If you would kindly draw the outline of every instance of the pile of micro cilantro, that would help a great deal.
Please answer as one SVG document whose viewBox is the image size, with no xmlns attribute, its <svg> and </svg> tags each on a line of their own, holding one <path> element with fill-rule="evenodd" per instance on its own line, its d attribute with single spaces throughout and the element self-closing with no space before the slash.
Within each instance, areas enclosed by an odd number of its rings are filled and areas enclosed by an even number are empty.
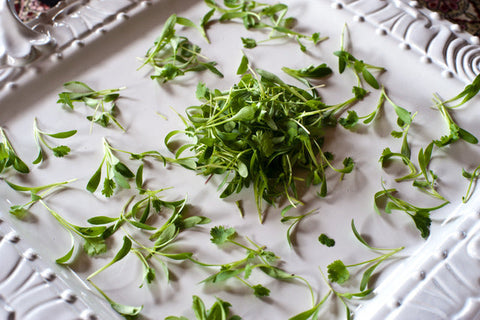
<svg viewBox="0 0 480 320">
<path fill-rule="evenodd" d="M 334 106 L 327 105 L 317 96 L 306 90 L 287 84 L 273 74 L 263 70 L 257 70 L 243 75 L 240 81 L 229 90 L 224 92 L 209 89 L 202 84 L 197 87 L 196 95 L 204 104 L 187 108 L 187 128 L 183 131 L 172 131 L 165 139 L 167 145 L 174 134 L 183 133 L 193 138 L 195 142 L 184 145 L 176 151 L 176 158 L 185 162 L 187 158 L 194 159 L 191 168 L 199 171 L 206 176 L 217 174 L 225 175 L 220 188 L 225 185 L 221 197 L 226 197 L 245 188 L 252 187 L 260 216 L 263 199 L 272 204 L 280 197 L 286 197 L 293 206 L 300 202 L 296 185 L 300 180 L 306 185 L 321 184 L 320 196 L 326 195 L 326 169 L 330 167 L 341 173 L 349 173 L 353 168 L 353 162 L 350 157 L 343 160 L 344 168 L 338 169 L 331 164 L 332 154 L 322 151 L 325 129 L 337 124 L 337 114 L 342 111 L 344 106 L 357 98 Z M 312 76 L 324 76 L 332 73 L 328 67 L 322 65 L 310 71 Z M 186 151 L 192 151 L 193 155 L 182 157 Z"/>
</svg>

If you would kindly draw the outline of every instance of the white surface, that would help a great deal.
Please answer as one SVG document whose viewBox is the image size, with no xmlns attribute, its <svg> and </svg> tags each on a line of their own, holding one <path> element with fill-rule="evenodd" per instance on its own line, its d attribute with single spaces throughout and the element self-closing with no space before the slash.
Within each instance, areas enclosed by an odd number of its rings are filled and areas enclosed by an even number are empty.
<svg viewBox="0 0 480 320">
<path fill-rule="evenodd" d="M 138 60 L 160 32 L 162 22 L 173 12 L 197 21 L 207 10 L 201 1 L 174 1 L 151 1 L 129 17 L 119 15 L 115 23 L 98 26 L 93 30 L 105 30 L 67 46 L 61 54 L 40 62 L 34 72 L 26 70 L 22 85 L 6 85 L 2 92 L 0 123 L 23 159 L 28 162 L 35 158 L 36 151 L 30 130 L 35 116 L 43 128 L 58 131 L 76 128 L 80 133 L 65 142 L 72 148 L 72 155 L 64 159 L 51 158 L 39 167 L 29 165 L 33 172 L 26 177 L 8 177 L 18 184 L 38 185 L 78 178 L 71 188 L 49 198 L 49 204 L 70 221 L 84 226 L 91 215 L 118 215 L 129 194 L 122 192 L 107 200 L 98 194 L 90 196 L 83 187 L 101 162 L 101 138 L 105 136 L 115 148 L 139 152 L 156 149 L 166 153 L 162 138 L 171 130 L 182 129 L 183 125 L 172 109 L 182 114 L 186 107 L 196 104 L 194 89 L 199 79 L 212 88 L 227 89 L 239 79 L 234 74 L 241 58 L 240 36 L 265 36 L 260 33 L 249 33 L 237 24 L 214 24 L 208 31 L 213 44 L 208 45 L 192 30 L 181 31 L 202 47 L 204 55 L 218 62 L 225 79 L 219 79 L 207 73 L 196 75 L 162 87 L 150 80 L 147 68 L 137 71 Z M 387 180 L 387 186 L 396 186 L 417 205 L 437 203 L 419 192 L 412 192 L 409 184 L 393 185 L 393 174 L 380 168 L 377 160 L 385 146 L 398 151 L 401 142 L 390 137 L 389 132 L 396 128 L 394 110 L 387 105 L 376 125 L 350 132 L 340 127 L 329 133 L 326 148 L 335 153 L 337 162 L 349 155 L 355 160 L 356 169 L 341 182 L 334 173 L 329 180 L 329 195 L 324 199 L 316 198 L 314 189 L 302 198 L 307 205 L 295 212 L 299 214 L 314 209 L 320 211 L 299 225 L 295 250 L 289 249 L 284 235 L 288 226 L 279 222 L 279 208 L 269 208 L 265 224 L 259 225 L 251 193 L 241 193 L 246 209 L 246 217 L 241 219 L 233 199 L 219 200 L 215 178 L 205 185 L 205 178 L 182 168 L 153 162 L 147 172 L 153 187 L 175 187 L 164 194 L 167 199 L 188 198 L 195 211 L 212 219 L 212 224 L 184 233 L 179 246 L 193 251 L 200 261 L 225 262 L 242 253 L 222 251 L 209 242 L 209 228 L 216 225 L 228 225 L 236 228 L 240 236 L 247 236 L 276 253 L 284 262 L 283 269 L 308 278 L 320 298 L 327 290 L 318 268 L 324 271 L 330 262 L 340 258 L 347 264 L 359 262 L 375 256 L 355 240 L 349 226 L 353 218 L 359 231 L 368 237 L 374 246 L 391 248 L 407 246 L 403 255 L 410 256 L 424 243 L 409 217 L 400 212 L 379 216 L 373 212 L 373 194 L 381 189 L 381 178 Z M 409 135 L 414 159 L 419 149 L 447 132 L 437 111 L 430 108 L 432 93 L 438 93 L 446 99 L 463 89 L 462 81 L 440 77 L 441 69 L 435 64 L 424 64 L 416 52 L 402 50 L 397 39 L 376 34 L 374 25 L 362 22 L 348 11 L 333 8 L 330 1 L 289 1 L 291 15 L 299 18 L 299 28 L 306 33 L 319 32 L 330 39 L 302 54 L 295 43 L 272 44 L 245 51 L 254 66 L 280 74 L 282 66 L 297 68 L 325 62 L 336 72 L 336 58 L 332 53 L 340 48 L 340 37 L 344 24 L 348 23 L 350 50 L 357 58 L 388 69 L 379 79 L 388 88 L 389 96 L 399 105 L 418 114 Z M 215 271 L 185 263 L 168 263 L 176 278 L 167 283 L 159 269 L 157 284 L 139 289 L 141 268 L 133 258 L 120 262 L 97 277 L 95 282 L 118 302 L 144 306 L 145 318 L 159 319 L 169 315 L 194 316 L 190 310 L 192 294 L 200 295 L 210 306 L 215 296 L 232 303 L 234 312 L 246 319 L 284 319 L 311 307 L 307 290 L 299 284 L 282 283 L 259 276 L 258 280 L 273 291 L 270 298 L 260 301 L 236 281 L 228 282 L 228 288 L 207 286 L 197 283 Z M 121 112 L 120 120 L 128 132 L 94 126 L 92 134 L 82 106 L 69 113 L 55 103 L 63 82 L 79 79 L 98 89 L 127 86 L 118 105 Z M 440 238 L 453 227 L 443 228 L 440 224 L 460 203 L 468 182 L 461 175 L 461 168 L 471 170 L 478 165 L 479 148 L 460 142 L 435 154 L 431 168 L 440 176 L 439 191 L 450 199 L 452 204 L 433 214 L 432 245 L 441 245 Z M 33 220 L 17 221 L 7 215 L 9 203 L 23 203 L 29 197 L 21 197 L 2 183 L 0 191 L 7 201 L 2 202 L 2 216 L 46 259 L 52 261 L 68 251 L 69 236 L 46 211 L 35 205 Z M 375 283 L 381 286 L 372 303 L 398 319 L 410 319 L 412 310 L 397 316 L 408 304 L 395 309 L 396 296 L 389 296 L 394 285 L 388 273 L 422 264 L 413 260 L 391 262 Z M 348 72 L 339 76 L 337 72 L 320 91 L 327 103 L 336 103 L 348 98 L 356 79 Z M 106 257 L 91 259 L 81 256 L 72 268 L 83 279 L 112 258 L 114 249 Z M 475 102 L 455 113 L 455 119 L 462 127 L 478 136 L 475 118 Z M 343 318 L 343 307 L 335 299 L 327 302 L 323 309 L 328 319 Z M 369 113 L 376 105 L 379 92 L 374 91 L 367 99 L 353 107 L 360 115 Z M 325 248 L 316 239 L 323 232 L 336 240 L 335 248 Z M 379 308 L 364 308 L 358 312 L 359 319 L 371 319 Z M 474 290 L 456 302 L 471 305 L 476 295 Z M 345 289 L 356 291 L 357 283 L 353 280 Z M 425 274 L 442 269 L 435 264 Z M 408 274 L 398 278 L 400 284 L 409 279 Z M 139 164 L 124 160 L 134 168 Z M 433 283 L 429 276 L 424 283 Z M 421 288 L 416 281 L 412 288 Z M 167 116 L 166 121 L 156 113 Z M 282 76 L 290 84 L 294 81 Z"/>
</svg>

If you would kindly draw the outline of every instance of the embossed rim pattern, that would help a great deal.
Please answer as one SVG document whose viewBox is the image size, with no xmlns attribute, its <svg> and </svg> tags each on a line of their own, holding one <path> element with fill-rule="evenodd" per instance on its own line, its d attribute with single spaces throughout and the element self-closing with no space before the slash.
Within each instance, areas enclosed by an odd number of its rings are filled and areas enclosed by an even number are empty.
<svg viewBox="0 0 480 320">
<path fill-rule="evenodd" d="M 70 278 L 68 282 L 64 280 L 66 274 L 59 274 L 53 269 L 23 240 L 21 236 L 4 221 L 0 219 L 0 253 L 2 260 L 0 267 L 0 319 L 47 319 L 55 315 L 55 319 L 68 319 L 95 320 L 100 318 L 97 311 L 101 311 L 102 316 L 108 314 L 108 318 L 116 318 L 116 314 L 112 313 L 109 309 L 96 305 L 96 310 L 91 309 L 92 303 L 88 303 L 83 299 L 87 295 L 91 295 L 86 287 L 82 290 L 73 283 L 74 279 Z"/>
</svg>

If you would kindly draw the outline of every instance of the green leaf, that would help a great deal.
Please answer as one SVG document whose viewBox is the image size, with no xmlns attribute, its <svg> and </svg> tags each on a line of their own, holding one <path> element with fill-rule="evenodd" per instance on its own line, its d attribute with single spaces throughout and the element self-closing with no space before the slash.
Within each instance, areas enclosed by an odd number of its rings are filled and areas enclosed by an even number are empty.
<svg viewBox="0 0 480 320">
<path fill-rule="evenodd" d="M 367 83 L 371 86 L 376 89 L 379 89 L 380 87 L 375 77 L 369 72 L 367 68 L 363 68 L 362 73 L 363 77 Z"/>
<path fill-rule="evenodd" d="M 413 214 L 409 214 L 412 218 L 418 230 L 420 231 L 422 238 L 427 239 L 430 234 L 430 229 L 431 221 L 430 214 L 428 211 L 424 210 L 419 210 Z"/>
<path fill-rule="evenodd" d="M 371 277 L 373 273 L 383 260 L 381 260 L 371 266 L 363 273 L 359 289 L 360 289 L 360 291 L 364 292 L 367 287 Z"/>
<path fill-rule="evenodd" d="M 269 276 L 276 279 L 283 280 L 290 280 L 294 278 L 295 278 L 295 276 L 276 267 L 270 266 L 263 266 L 259 267 L 259 269 Z"/>
<path fill-rule="evenodd" d="M 211 240 L 210 238 L 211 242 L 215 244 L 220 245 L 225 243 L 232 239 L 236 237 L 236 232 L 234 228 L 230 227 L 231 228 L 226 228 L 223 226 L 217 226 L 210 229 Z"/>
<path fill-rule="evenodd" d="M 328 265 L 327 267 L 328 275 L 328 279 L 333 282 L 340 284 L 342 284 L 347 281 L 350 277 L 350 274 L 348 270 L 344 264 L 341 260 L 335 260 L 335 261 Z"/>
<path fill-rule="evenodd" d="M 76 134 L 77 132 L 77 130 L 69 130 L 71 131 L 67 131 L 55 133 L 47 133 L 45 134 L 53 138 L 62 139 L 68 138 Z"/>
<path fill-rule="evenodd" d="M 255 48 L 257 45 L 257 43 L 255 39 L 250 38 L 246 38 L 242 37 L 241 39 L 243 44 L 243 47 L 249 49 Z"/>
<path fill-rule="evenodd" d="M 196 319 L 201 320 L 205 320 L 207 319 L 206 310 L 205 306 L 203 302 L 198 296 L 194 295 L 193 298 L 192 308 L 195 314 Z"/>
<path fill-rule="evenodd" d="M 335 244 L 335 240 L 327 236 L 327 235 L 323 233 L 318 237 L 318 241 L 322 244 L 328 247 L 333 247 Z"/>
<path fill-rule="evenodd" d="M 88 223 L 96 225 L 101 225 L 110 223 L 115 222 L 119 219 L 106 216 L 94 216 L 96 217 L 89 218 L 87 221 Z"/>
<path fill-rule="evenodd" d="M 340 118 L 339 121 L 340 124 L 347 129 L 351 129 L 355 127 L 355 126 L 358 122 L 359 118 L 356 112 L 352 110 L 349 110 L 346 118 Z"/>
<path fill-rule="evenodd" d="M 254 295 L 257 297 L 268 297 L 270 294 L 270 290 L 267 288 L 259 284 L 258 285 L 254 285 L 252 288 L 254 291 Z"/>
<path fill-rule="evenodd" d="M 105 179 L 104 182 L 102 191 L 101 191 L 104 196 L 107 197 L 111 197 L 113 194 L 116 187 L 114 180 L 110 179 Z"/>
<path fill-rule="evenodd" d="M 68 146 L 61 145 L 54 148 L 52 150 L 54 154 L 54 156 L 59 157 L 63 157 L 67 155 L 71 150 Z"/>
<path fill-rule="evenodd" d="M 99 238 L 97 238 L 87 239 L 89 238 L 85 239 L 85 242 L 83 247 L 85 252 L 90 256 L 95 256 L 106 252 L 107 248 L 106 244 L 104 240 Z"/>
<path fill-rule="evenodd" d="M 247 72 L 248 68 L 249 62 L 248 58 L 244 55 L 243 54 L 241 61 L 241 62 L 238 68 L 236 73 L 237 75 L 241 75 Z"/>
<path fill-rule="evenodd" d="M 478 143 L 478 139 L 470 133 L 467 131 L 461 128 L 459 128 L 458 133 L 459 137 L 465 141 L 472 144 L 476 144 Z"/>
<path fill-rule="evenodd" d="M 89 180 L 87 184 L 86 189 L 92 193 L 94 193 L 97 189 L 100 183 L 102 171 L 102 166 L 100 166 Z"/>
<path fill-rule="evenodd" d="M 74 250 L 75 249 L 74 244 L 73 244 L 68 252 L 63 256 L 55 260 L 56 263 L 59 264 L 67 264 L 73 256 Z"/>
</svg>

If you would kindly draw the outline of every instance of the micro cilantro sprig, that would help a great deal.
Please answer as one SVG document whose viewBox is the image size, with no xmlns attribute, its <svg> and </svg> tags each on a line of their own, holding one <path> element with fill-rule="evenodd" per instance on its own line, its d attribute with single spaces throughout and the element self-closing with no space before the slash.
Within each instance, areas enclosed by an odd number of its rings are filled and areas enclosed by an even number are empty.
<svg viewBox="0 0 480 320">
<path fill-rule="evenodd" d="M 104 155 L 100 164 L 100 165 L 93 175 L 89 180 L 87 184 L 86 189 L 92 193 L 96 191 L 101 181 L 102 175 L 102 169 L 105 164 L 105 176 L 103 184 L 102 193 L 105 197 L 111 197 L 117 187 L 125 189 L 129 189 L 130 185 L 128 180 L 134 178 L 135 174 L 113 154 L 114 150 L 105 138 L 103 138 L 103 151 Z"/>
<path fill-rule="evenodd" d="M 394 211 L 402 211 L 411 217 L 416 227 L 420 232 L 422 238 L 427 238 L 430 234 L 430 228 L 431 222 L 430 213 L 443 207 L 449 203 L 449 201 L 445 200 L 439 205 L 431 207 L 418 207 L 394 195 L 398 192 L 395 188 L 387 189 L 382 180 L 382 190 L 375 193 L 374 198 L 374 209 L 376 213 L 381 214 L 381 207 L 385 213 L 390 214 Z"/>
<path fill-rule="evenodd" d="M 38 126 L 37 120 L 35 117 L 33 128 L 34 136 L 37 146 L 38 150 L 38 154 L 37 158 L 33 162 L 33 164 L 38 164 L 46 159 L 46 155 L 43 146 L 47 148 L 52 151 L 55 157 L 63 157 L 69 154 L 71 150 L 67 145 L 61 145 L 53 147 L 47 142 L 46 137 L 58 139 L 65 139 L 71 137 L 77 133 L 77 130 L 71 130 L 60 132 L 53 133 L 49 133 L 39 129 Z"/>
<path fill-rule="evenodd" d="M 330 169 L 343 175 L 352 171 L 354 166 L 353 160 L 349 157 L 344 158 L 342 169 L 332 165 L 333 155 L 323 150 L 324 131 L 336 125 L 338 115 L 349 105 L 357 101 L 357 96 L 335 105 L 328 105 L 304 89 L 287 84 L 274 74 L 260 69 L 253 71 L 248 66 L 248 59 L 242 59 L 242 65 L 251 72 L 243 75 L 238 83 L 228 91 L 211 90 L 201 83 L 197 87 L 196 95 L 203 105 L 186 108 L 187 117 L 182 117 L 187 129 L 171 131 L 164 139 L 168 148 L 173 137 L 183 133 L 192 140 L 182 144 L 175 152 L 175 160 L 185 162 L 190 161 L 190 168 L 198 171 L 206 176 L 223 175 L 223 180 L 218 187 L 222 192 L 220 197 L 225 198 L 245 188 L 252 186 L 260 220 L 262 219 L 262 201 L 273 204 L 281 197 L 286 199 L 293 205 L 300 203 L 296 183 L 307 185 L 320 185 L 319 196 L 325 196 L 327 192 L 326 171 Z M 303 169 L 308 173 L 306 178 L 298 173 Z"/>
<path fill-rule="evenodd" d="M 9 212 L 18 218 L 23 218 L 27 216 L 31 207 L 36 203 L 43 199 L 54 192 L 60 190 L 58 189 L 62 187 L 76 180 L 75 179 L 39 186 L 33 187 L 16 184 L 9 181 L 5 179 L 5 182 L 9 187 L 18 192 L 26 192 L 30 194 L 31 200 L 24 204 L 20 205 L 14 205 L 10 206 Z"/>
<path fill-rule="evenodd" d="M 462 202 L 465 203 L 469 200 L 473 193 L 474 187 L 480 175 L 480 166 L 478 166 L 471 172 L 470 172 L 464 169 L 462 169 L 462 176 L 468 179 L 469 183 L 465 194 L 462 198 Z"/>
<path fill-rule="evenodd" d="M 434 94 L 434 99 L 435 105 L 438 109 L 448 128 L 450 134 L 442 136 L 440 139 L 434 141 L 438 147 L 444 147 L 460 139 L 471 144 L 478 144 L 478 139 L 474 135 L 462 128 L 454 121 L 446 105 L 446 102 L 443 102 L 440 97 Z M 462 104 L 466 102 L 469 100 L 465 100 Z"/>
<path fill-rule="evenodd" d="M 220 6 L 215 0 L 207 0 L 203 1 L 212 9 L 206 14 L 202 20 L 204 24 L 210 22 L 215 12 L 220 13 L 219 22 L 234 21 L 240 21 L 247 30 L 271 30 L 267 38 L 262 40 L 256 40 L 252 38 L 242 38 L 243 47 L 250 49 L 260 44 L 274 40 L 294 38 L 303 52 L 308 50 L 301 40 L 306 40 L 316 44 L 327 39 L 327 37 L 320 37 L 320 33 L 317 32 L 310 35 L 303 34 L 295 31 L 293 29 L 297 23 L 297 19 L 293 17 L 287 16 L 288 12 L 288 6 L 282 3 L 270 4 L 247 0 L 237 1 L 224 1 L 224 7 Z"/>
<path fill-rule="evenodd" d="M 67 91 L 59 93 L 57 103 L 74 110 L 74 103 L 79 102 L 95 110 L 93 114 L 86 117 L 92 124 L 96 123 L 106 128 L 112 122 L 123 131 L 125 131 L 124 127 L 119 122 L 116 117 L 118 113 L 116 102 L 120 95 L 117 92 L 125 88 L 112 89 L 108 89 L 96 91 L 83 82 L 77 81 L 71 81 L 65 83 L 63 86 Z"/>
<path fill-rule="evenodd" d="M 314 296 L 312 287 L 306 279 L 300 276 L 287 272 L 275 265 L 279 262 L 279 258 L 274 252 L 266 250 L 266 248 L 257 244 L 247 237 L 245 238 L 252 246 L 245 245 L 236 239 L 238 235 L 236 231 L 233 227 L 217 226 L 210 229 L 211 242 L 219 246 L 231 245 L 246 251 L 246 257 L 242 259 L 219 265 L 202 263 L 202 265 L 209 267 L 221 267 L 219 271 L 203 280 L 202 283 L 221 283 L 231 278 L 235 278 L 251 289 L 256 297 L 265 297 L 270 295 L 270 290 L 261 284 L 253 285 L 247 282 L 253 271 L 257 269 L 272 278 L 283 281 L 301 280 L 307 287 L 314 301 Z"/>
<path fill-rule="evenodd" d="M 233 306 L 228 302 L 224 301 L 218 298 L 217 297 L 215 301 L 208 310 L 200 297 L 194 295 L 192 299 L 193 301 L 192 306 L 195 316 L 197 320 L 219 319 L 226 320 L 241 320 L 241 317 L 234 315 L 229 316 L 231 313 L 230 308 Z M 167 320 L 188 320 L 188 318 L 181 316 L 180 317 L 174 316 L 169 316 L 164 319 Z"/>
<path fill-rule="evenodd" d="M 339 73 L 342 73 L 348 68 L 352 70 L 357 80 L 357 86 L 354 87 L 354 91 L 360 96 L 364 96 L 366 93 L 365 89 L 363 89 L 362 78 L 367 83 L 374 89 L 380 89 L 380 85 L 377 79 L 373 75 L 370 71 L 384 72 L 385 68 L 373 65 L 366 63 L 362 60 L 358 59 L 345 49 L 345 34 L 348 30 L 347 25 L 345 25 L 341 35 L 341 41 L 340 50 L 333 52 L 338 58 L 338 65 Z"/>
<path fill-rule="evenodd" d="M 194 27 L 200 30 L 206 39 L 203 27 L 199 27 L 190 20 L 173 14 L 166 21 L 160 35 L 154 42 L 153 46 L 148 49 L 143 59 L 143 63 L 137 70 L 141 69 L 146 65 L 150 65 L 154 71 L 150 77 L 160 83 L 164 83 L 172 80 L 189 72 L 196 72 L 208 70 L 220 77 L 224 76 L 216 67 L 216 62 L 210 60 L 201 54 L 201 48 L 197 45 L 193 43 L 186 37 L 177 35 L 175 27 L 178 24 L 189 27 Z"/>
<path fill-rule="evenodd" d="M 6 172 L 8 168 L 14 168 L 17 172 L 26 174 L 30 172 L 28 167 L 23 160 L 19 157 L 11 143 L 7 137 L 4 129 L 0 126 L 0 139 L 1 137 L 0 146 L 0 173 Z"/>
</svg>

